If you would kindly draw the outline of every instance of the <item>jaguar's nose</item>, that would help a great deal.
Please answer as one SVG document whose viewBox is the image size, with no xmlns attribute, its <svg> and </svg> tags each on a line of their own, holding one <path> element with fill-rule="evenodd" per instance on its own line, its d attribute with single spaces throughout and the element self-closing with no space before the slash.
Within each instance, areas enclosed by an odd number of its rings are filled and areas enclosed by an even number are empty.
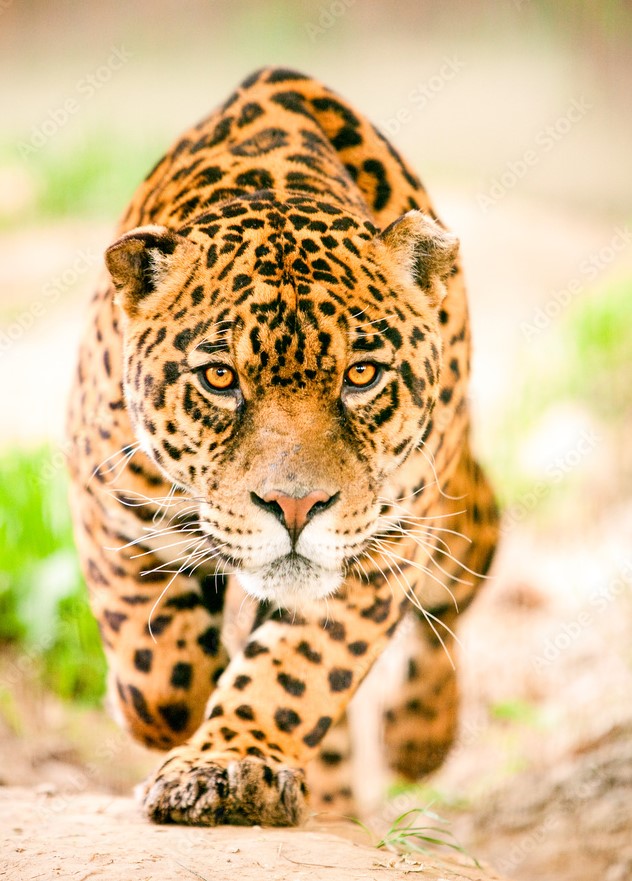
<svg viewBox="0 0 632 881">
<path fill-rule="evenodd" d="M 335 503 L 339 494 L 329 495 L 325 490 L 315 490 L 302 497 L 296 497 L 289 495 L 281 490 L 272 490 L 261 497 L 254 493 L 250 493 L 254 503 L 273 514 L 285 525 L 294 543 L 309 520 Z"/>
</svg>

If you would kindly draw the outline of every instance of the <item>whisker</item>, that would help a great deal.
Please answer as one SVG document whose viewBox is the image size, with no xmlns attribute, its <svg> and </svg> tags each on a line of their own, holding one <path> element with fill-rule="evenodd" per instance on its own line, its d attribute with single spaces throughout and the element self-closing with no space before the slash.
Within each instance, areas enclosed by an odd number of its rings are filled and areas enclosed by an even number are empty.
<svg viewBox="0 0 632 881">
<path fill-rule="evenodd" d="M 198 530 L 189 530 L 189 537 L 185 538 L 175 542 L 155 548 L 152 548 L 129 556 L 130 560 L 141 558 L 150 554 L 158 554 L 173 547 L 184 544 L 192 545 L 197 540 L 201 538 L 200 534 Z M 195 539 L 191 539 L 190 535 L 196 535 Z"/>
<path fill-rule="evenodd" d="M 175 483 L 173 483 L 171 489 L 165 498 L 160 502 L 152 520 L 155 523 L 159 523 L 163 521 L 174 497 L 177 488 Z"/>
<path fill-rule="evenodd" d="M 372 557 L 370 558 L 384 579 L 385 583 L 389 586 L 391 593 L 392 598 L 394 599 L 395 594 L 389 578 L 382 568 L 380 564 Z M 377 549 L 381 556 L 385 556 L 382 552 Z"/>
<path fill-rule="evenodd" d="M 409 538 L 429 553 L 429 559 L 449 577 L 461 582 L 462 583 L 469 583 L 453 576 L 443 569 L 438 563 L 436 559 L 436 554 L 440 553 L 457 564 L 466 571 L 470 571 L 471 575 L 479 575 L 471 571 L 457 558 L 452 554 L 448 545 L 441 537 L 431 535 L 426 537 L 427 541 L 417 535 L 409 534 Z"/>
<path fill-rule="evenodd" d="M 157 551 L 162 551 L 181 544 L 186 544 L 184 551 L 188 548 L 193 546 L 199 540 L 200 536 L 199 535 L 193 539 L 188 538 L 178 542 L 175 542 L 170 545 L 164 546 L 154 551 L 153 549 L 145 552 L 134 555 L 129 559 L 136 559 L 151 554 L 155 555 Z M 142 574 L 145 575 L 150 573 L 159 571 L 166 566 L 171 566 L 179 560 L 189 556 L 186 553 L 181 556 L 162 563 L 154 569 L 142 571 Z"/>
<path fill-rule="evenodd" d="M 127 444 L 109 456 L 93 469 L 87 483 L 89 484 L 96 474 L 101 472 L 106 475 L 118 468 L 117 472 L 107 483 L 111 483 L 118 478 L 129 462 L 141 447 L 141 443 L 137 442 L 132 444 Z M 116 461 L 104 468 L 107 462 L 121 456 L 122 460 Z"/>
<path fill-rule="evenodd" d="M 463 509 L 453 512 L 448 512 L 444 514 L 421 516 L 415 515 L 406 508 L 402 506 L 398 506 L 407 513 L 408 516 L 418 522 L 432 521 L 446 519 L 459 516 L 467 513 L 467 509 Z M 377 497 L 377 500 L 390 507 L 395 507 L 397 503 L 390 500 L 384 497 Z M 382 513 L 381 517 L 387 517 L 388 515 Z"/>
<path fill-rule="evenodd" d="M 428 561 L 433 564 L 447 577 L 455 582 L 469 586 L 474 586 L 471 581 L 464 579 L 445 570 L 436 560 L 433 553 L 438 550 L 435 544 L 424 542 L 421 538 L 412 536 L 406 536 L 413 541 L 421 548 L 428 557 Z M 435 579 L 449 590 L 450 589 L 437 578 L 426 567 L 421 570 Z M 446 551 L 441 550 L 440 552 L 447 556 L 460 566 L 462 565 L 459 560 Z M 393 539 L 389 536 L 377 533 L 375 537 L 382 541 L 392 541 Z M 422 565 L 416 561 L 402 557 L 401 559 L 418 568 Z M 476 577 L 477 573 L 472 572 L 464 566 L 462 567 Z"/>
<path fill-rule="evenodd" d="M 398 528 L 402 535 L 416 542 L 421 544 L 427 548 L 431 546 L 421 540 L 422 536 L 435 542 L 437 552 L 444 555 L 450 559 L 466 572 L 477 578 L 489 580 L 491 576 L 473 570 L 460 559 L 455 557 L 446 541 L 437 535 L 432 535 L 430 531 L 443 532 L 465 540 L 468 544 L 472 544 L 472 538 L 455 530 L 451 530 L 444 527 L 433 527 L 425 523 L 420 527 L 421 535 L 416 530 L 418 525 L 414 521 L 418 518 L 401 517 L 393 515 L 396 519 L 394 527 Z M 401 523 L 412 523 L 414 529 L 403 529 Z M 441 569 L 433 556 L 432 561 Z M 384 520 L 392 519 L 383 515 Z M 455 576 L 449 575 L 457 580 Z"/>
<path fill-rule="evenodd" d="M 370 577 L 366 569 L 362 560 L 359 556 L 354 554 L 351 558 L 352 566 L 358 566 L 362 573 L 366 579 L 367 583 L 370 583 Z"/>
<path fill-rule="evenodd" d="M 153 641 L 157 644 L 157 641 L 152 628 L 152 620 L 154 613 L 178 575 L 186 568 L 186 561 L 181 565 L 180 569 L 175 572 L 172 577 L 163 589 L 153 605 L 148 616 L 147 629 Z M 202 542 L 200 542 L 201 547 Z"/>
<path fill-rule="evenodd" d="M 422 526 L 419 534 L 417 525 L 415 524 L 408 528 L 401 524 L 406 524 L 405 518 L 401 518 L 391 525 L 386 532 L 375 533 L 382 537 L 392 537 L 394 534 L 394 530 L 397 530 L 397 535 L 402 538 L 417 541 L 418 537 L 422 536 L 430 541 L 434 542 L 434 547 L 442 546 L 448 554 L 450 551 L 449 545 L 440 535 L 434 535 L 430 532 L 425 531 Z"/>
<path fill-rule="evenodd" d="M 446 526 L 432 526 L 428 523 L 423 523 L 419 528 L 424 530 L 430 539 L 431 532 L 443 532 L 447 535 L 453 535 L 457 538 L 461 538 L 469 544 L 472 544 L 472 540 L 469 535 L 458 531 L 458 529 L 450 529 Z M 393 519 L 393 527 L 397 527 L 398 523 L 406 522 L 403 517 L 395 516 Z M 416 522 L 412 524 L 417 529 L 417 524 Z M 390 518 L 383 517 L 384 521 Z"/>
<path fill-rule="evenodd" d="M 431 619 L 434 618 L 422 605 L 414 593 L 414 591 L 406 579 L 400 567 L 394 563 L 398 571 L 406 583 L 410 593 L 402 586 L 401 582 L 392 568 L 392 565 L 389 561 L 389 567 L 397 579 L 404 594 L 422 614 L 435 634 L 448 658 L 453 669 L 456 669 L 451 654 L 439 632 L 438 632 Z M 439 621 L 437 623 L 444 623 Z"/>
<path fill-rule="evenodd" d="M 441 486 L 437 474 L 433 456 L 425 449 L 425 445 L 422 443 L 417 449 L 423 454 L 431 468 L 434 476 L 434 481 L 441 496 L 446 499 L 451 500 L 460 500 L 466 497 L 467 493 L 460 496 L 452 496 L 445 492 Z"/>
<path fill-rule="evenodd" d="M 414 498 L 428 488 L 433 485 L 434 481 L 433 483 L 425 484 L 405 496 L 402 496 L 395 500 L 393 504 L 396 502 L 400 502 L 407 501 Z"/>
<path fill-rule="evenodd" d="M 167 522 L 170 524 L 175 520 L 180 519 L 187 516 L 192 512 L 199 512 L 199 506 L 196 502 L 196 504 L 191 504 L 180 510 L 175 512 L 169 519 Z"/>
<path fill-rule="evenodd" d="M 134 490 L 125 490 L 116 488 L 104 490 L 105 492 L 125 507 L 141 507 L 148 504 L 164 504 L 168 496 L 160 497 L 148 497 L 141 493 Z"/>
<path fill-rule="evenodd" d="M 445 527 L 434 526 L 425 522 L 421 527 L 424 531 L 437 532 L 453 535 L 464 540 L 469 544 L 473 542 L 472 538 L 456 530 Z M 402 518 L 396 518 L 399 522 Z"/>
<path fill-rule="evenodd" d="M 124 544 L 117 547 L 103 546 L 105 550 L 119 552 L 133 546 L 169 535 L 173 535 L 177 533 L 184 533 L 191 524 L 186 524 L 183 526 L 171 526 L 158 530 L 152 530 L 147 527 L 148 531 L 142 535 Z"/>
<path fill-rule="evenodd" d="M 436 547 L 436 552 L 446 557 L 451 560 L 460 567 L 463 571 L 468 573 L 478 579 L 491 580 L 492 576 L 474 570 L 452 553 L 448 545 L 439 536 L 427 536 L 433 540 L 442 544 L 444 547 Z M 465 584 L 472 584 L 468 581 L 463 581 L 452 574 L 448 575 L 455 580 Z M 432 562 L 439 568 L 444 571 L 433 554 L 431 558 Z M 409 537 L 414 541 L 418 540 L 416 536 L 412 535 Z M 456 534 L 462 538 L 468 538 L 458 533 Z M 471 543 L 472 539 L 466 539 Z"/>
<path fill-rule="evenodd" d="M 429 567 L 414 561 L 410 564 L 419 571 L 425 574 L 448 592 L 451 598 L 457 613 L 459 612 L 458 603 L 453 592 L 448 583 L 429 569 Z M 474 587 L 474 583 L 471 581 L 450 573 L 439 564 L 433 556 L 429 556 L 428 563 L 434 565 L 450 582 L 454 582 L 469 587 Z"/>
<path fill-rule="evenodd" d="M 239 609 L 237 615 L 238 620 L 241 616 L 244 604 L 248 601 L 252 607 L 257 601 L 249 594 L 245 592 L 240 604 Z"/>
<path fill-rule="evenodd" d="M 357 331 L 360 327 L 369 326 L 395 318 L 397 316 L 393 313 L 382 317 L 380 317 L 371 321 L 362 322 L 355 325 L 354 326 Z"/>
<path fill-rule="evenodd" d="M 387 551 L 385 555 L 389 561 L 389 568 L 397 580 L 404 594 L 422 614 L 438 639 L 453 669 L 455 669 L 455 665 L 451 654 L 445 643 L 443 638 L 434 625 L 433 621 L 443 626 L 457 643 L 460 644 L 458 639 L 452 630 L 442 621 L 424 608 L 419 600 L 414 593 L 414 591 L 405 578 L 404 573 L 394 560 L 392 564 L 389 555 Z M 403 587 L 397 575 L 393 570 L 392 565 L 396 566 L 400 574 L 406 583 L 410 593 Z"/>
<path fill-rule="evenodd" d="M 158 572 L 181 574 L 183 570 L 186 577 L 191 577 L 196 570 L 205 563 L 219 556 L 220 552 L 213 554 L 205 550 L 194 552 L 189 556 L 185 558 L 187 561 L 184 570 L 170 568 L 165 568 L 178 562 L 182 557 L 176 559 L 154 569 L 142 571 L 141 575 L 145 575 Z"/>
<path fill-rule="evenodd" d="M 414 568 L 423 574 L 429 577 L 441 587 L 445 589 L 450 596 L 458 614 L 458 604 L 454 595 L 450 588 L 437 576 L 428 570 L 428 568 L 415 561 L 406 559 L 400 555 L 396 554 L 388 548 L 382 540 L 377 539 L 379 546 L 392 558 L 401 561 L 405 564 Z M 470 585 L 470 582 L 463 582 Z"/>
<path fill-rule="evenodd" d="M 173 507 L 181 504 L 194 502 L 199 503 L 205 500 L 201 497 L 192 497 L 188 495 L 186 497 L 176 498 L 174 494 L 178 488 L 175 483 L 167 496 L 151 497 L 135 490 L 127 490 L 118 488 L 103 490 L 108 494 L 117 500 L 121 504 L 126 507 L 141 507 L 145 505 L 157 505 L 159 508 L 164 506 L 169 507 Z M 181 512 L 176 512 L 175 516 Z"/>
<path fill-rule="evenodd" d="M 215 547 L 212 552 L 210 550 L 200 555 L 200 558 L 191 569 L 190 572 L 191 575 L 202 565 L 217 557 L 224 556 L 221 552 L 223 547 L 227 546 L 225 544 Z"/>
</svg>

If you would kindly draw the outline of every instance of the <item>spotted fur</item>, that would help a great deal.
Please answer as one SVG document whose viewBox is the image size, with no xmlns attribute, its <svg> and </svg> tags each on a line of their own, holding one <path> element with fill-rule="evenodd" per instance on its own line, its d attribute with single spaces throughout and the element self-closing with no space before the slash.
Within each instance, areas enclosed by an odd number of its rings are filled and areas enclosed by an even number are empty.
<svg viewBox="0 0 632 881">
<path fill-rule="evenodd" d="M 393 768 L 414 778 L 440 763 L 454 735 L 457 697 L 450 652 L 455 612 L 467 606 L 491 560 L 497 536 L 493 497 L 468 445 L 469 324 L 456 240 L 439 222 L 418 179 L 372 125 L 322 84 L 290 70 L 268 69 L 250 76 L 222 107 L 178 140 L 140 186 L 106 255 L 108 274 L 97 291 L 84 337 L 70 411 L 72 494 L 77 541 L 109 664 L 111 701 L 121 722 L 144 744 L 171 751 L 143 788 L 144 810 L 157 822 L 295 824 L 306 813 L 306 769 L 314 805 L 347 806 L 352 796 L 346 762 L 350 752 L 344 716 L 348 702 L 406 614 L 419 621 L 407 682 L 385 715 L 386 745 Z M 236 584 L 258 602 L 250 633 L 239 639 L 226 613 Z"/>
</svg>

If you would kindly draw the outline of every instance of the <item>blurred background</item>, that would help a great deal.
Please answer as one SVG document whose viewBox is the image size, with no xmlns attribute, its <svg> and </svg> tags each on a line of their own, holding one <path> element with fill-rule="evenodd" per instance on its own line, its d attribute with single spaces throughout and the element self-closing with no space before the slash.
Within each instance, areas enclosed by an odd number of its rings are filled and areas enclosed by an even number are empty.
<svg viewBox="0 0 632 881">
<path fill-rule="evenodd" d="M 0 71 L 2 79 L 0 145 L 0 642 L 0 782 L 56 786 L 58 791 L 126 791 L 156 759 L 133 746 L 102 712 L 104 664 L 75 557 L 66 500 L 64 425 L 65 402 L 85 310 L 117 220 L 140 180 L 174 139 L 218 104 L 251 71 L 268 63 L 292 66 L 319 77 L 372 119 L 420 173 L 440 215 L 460 237 L 470 292 L 475 344 L 472 395 L 478 452 L 492 475 L 504 512 L 503 543 L 487 590 L 460 628 L 464 724 L 452 757 L 440 772 L 417 788 L 388 783 L 389 806 L 374 813 L 376 826 L 412 807 L 427 805 L 447 816 L 464 847 L 496 864 L 508 878 L 625 880 L 632 877 L 632 751 L 632 502 L 630 498 L 632 406 L 632 112 L 632 5 L 626 0 L 466 0 L 381 2 L 377 0 L 159 0 L 122 4 L 0 0 Z"/>
</svg>

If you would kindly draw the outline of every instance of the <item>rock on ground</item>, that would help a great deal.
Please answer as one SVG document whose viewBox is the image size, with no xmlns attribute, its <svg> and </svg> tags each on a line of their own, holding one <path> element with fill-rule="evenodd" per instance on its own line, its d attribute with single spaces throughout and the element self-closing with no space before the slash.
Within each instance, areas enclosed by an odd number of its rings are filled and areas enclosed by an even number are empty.
<svg viewBox="0 0 632 881">
<path fill-rule="evenodd" d="M 594 741 L 582 745 L 559 766 L 544 773 L 531 771 L 515 776 L 511 783 L 488 799 L 487 804 L 469 812 L 458 834 L 477 855 L 482 853 L 503 871 L 516 878 L 534 878 L 540 881 L 632 881 L 632 722 L 616 726 Z"/>
</svg>

